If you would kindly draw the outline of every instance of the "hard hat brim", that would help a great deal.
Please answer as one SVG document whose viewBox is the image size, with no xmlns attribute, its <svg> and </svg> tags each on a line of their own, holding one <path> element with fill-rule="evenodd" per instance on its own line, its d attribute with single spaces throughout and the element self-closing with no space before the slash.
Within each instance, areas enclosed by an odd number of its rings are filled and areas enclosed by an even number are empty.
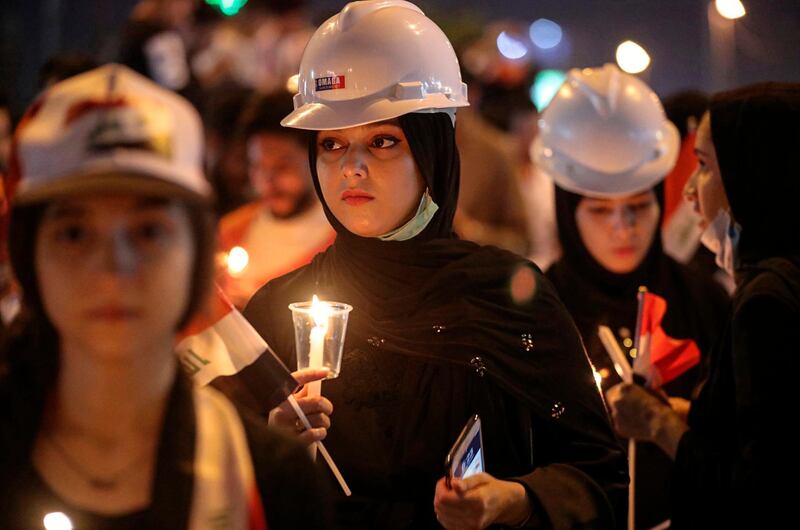
<svg viewBox="0 0 800 530">
<path fill-rule="evenodd" d="M 424 100 L 415 99 L 411 100 L 393 100 L 386 98 L 376 100 L 365 106 L 362 100 L 337 101 L 328 103 L 306 103 L 296 109 L 281 121 L 281 125 L 285 127 L 308 130 L 333 130 L 349 128 L 393 119 L 405 114 L 416 112 L 444 112 L 452 115 L 455 108 L 469 106 L 466 101 L 459 102 L 453 101 L 441 94 L 430 95 Z"/>
</svg>

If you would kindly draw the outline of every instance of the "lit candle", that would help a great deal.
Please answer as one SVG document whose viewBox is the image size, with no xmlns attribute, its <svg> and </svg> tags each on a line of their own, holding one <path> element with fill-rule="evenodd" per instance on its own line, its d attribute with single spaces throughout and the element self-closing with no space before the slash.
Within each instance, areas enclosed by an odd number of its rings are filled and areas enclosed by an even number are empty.
<svg viewBox="0 0 800 530">
<path fill-rule="evenodd" d="M 318 297 L 314 294 L 310 312 L 315 324 L 310 333 L 309 368 L 319 369 L 323 368 L 324 350 L 324 343 L 328 328 L 328 321 L 330 314 L 330 309 L 326 303 L 319 301 Z M 309 397 L 315 397 L 321 395 L 321 381 L 315 381 L 307 384 Z"/>
</svg>

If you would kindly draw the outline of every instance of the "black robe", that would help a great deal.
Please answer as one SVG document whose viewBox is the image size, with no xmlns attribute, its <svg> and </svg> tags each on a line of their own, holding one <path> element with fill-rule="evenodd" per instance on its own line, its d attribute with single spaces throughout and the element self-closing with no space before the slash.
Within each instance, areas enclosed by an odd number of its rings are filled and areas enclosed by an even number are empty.
<svg viewBox="0 0 800 530">
<path fill-rule="evenodd" d="M 673 529 L 733 528 L 774 528 L 794 526 L 796 517 L 795 479 L 800 469 L 796 447 L 795 421 L 800 403 L 796 389 L 800 363 L 800 225 L 796 211 L 800 188 L 796 154 L 800 148 L 800 84 L 762 84 L 714 96 L 710 109 L 712 136 L 732 214 L 741 227 L 736 264 L 737 289 L 723 336 L 712 351 L 709 375 L 691 409 L 688 430 L 681 439 L 676 456 L 673 490 Z"/>
<path fill-rule="evenodd" d="M 439 210 L 423 232 L 411 240 L 393 243 L 355 236 L 344 228 L 322 202 L 329 220 L 338 233 L 336 243 L 307 266 L 271 282 L 256 293 L 244 313 L 287 365 L 296 367 L 294 333 L 288 303 L 310 300 L 312 296 L 352 304 L 340 377 L 323 383 L 323 393 L 335 404 L 326 444 L 353 489 L 353 499 L 337 499 L 337 526 L 344 528 L 438 528 L 433 511 L 434 486 L 443 473 L 446 453 L 470 415 L 478 412 L 483 422 L 487 471 L 499 478 L 519 480 L 528 490 L 534 512 L 529 528 L 614 528 L 615 520 L 624 521 L 628 483 L 624 455 L 613 437 L 603 403 L 574 324 L 549 283 L 532 264 L 514 254 L 456 239 L 451 230 L 458 189 L 458 158 L 450 119 L 444 114 L 412 114 L 399 118 L 412 152 Z M 322 198 L 315 172 L 316 141 L 311 141 L 310 159 L 318 195 Z"/>
</svg>

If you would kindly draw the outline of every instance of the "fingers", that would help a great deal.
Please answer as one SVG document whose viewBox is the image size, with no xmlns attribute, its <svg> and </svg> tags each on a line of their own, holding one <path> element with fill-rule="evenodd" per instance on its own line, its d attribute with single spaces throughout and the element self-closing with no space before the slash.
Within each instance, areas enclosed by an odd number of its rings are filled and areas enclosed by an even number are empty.
<svg viewBox="0 0 800 530">
<path fill-rule="evenodd" d="M 327 429 L 323 428 L 316 428 L 304 431 L 298 435 L 298 440 L 301 444 L 305 445 L 309 445 L 318 441 L 324 440 L 327 435 Z"/>
<path fill-rule="evenodd" d="M 307 368 L 309 369 L 304 369 L 293 372 L 292 375 L 299 384 L 304 385 L 310 382 L 324 379 L 331 373 L 327 368 L 319 369 L 315 369 Z"/>
<path fill-rule="evenodd" d="M 444 478 L 437 483 L 434 501 L 434 507 L 439 521 L 447 530 L 467 530 L 484 528 L 489 524 L 485 521 L 487 512 L 486 499 L 481 494 L 482 486 L 486 483 L 488 475 L 481 477 L 477 475 L 469 479 L 455 479 L 451 481 L 452 489 L 448 489 Z"/>
</svg>

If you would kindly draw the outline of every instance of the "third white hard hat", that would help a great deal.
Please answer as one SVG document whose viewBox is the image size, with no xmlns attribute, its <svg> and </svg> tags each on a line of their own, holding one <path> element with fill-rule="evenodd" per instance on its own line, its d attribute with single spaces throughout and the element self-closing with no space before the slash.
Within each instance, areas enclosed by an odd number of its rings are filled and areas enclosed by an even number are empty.
<svg viewBox="0 0 800 530">
<path fill-rule="evenodd" d="M 341 129 L 389 119 L 411 112 L 447 112 L 454 119 L 456 107 L 468 106 L 466 85 L 462 82 L 457 58 L 452 46 L 442 31 L 414 4 L 401 0 L 373 0 L 352 2 L 317 29 L 304 51 L 299 74 L 299 92 L 294 98 L 295 110 L 281 122 L 282 126 L 312 130 Z"/>
<path fill-rule="evenodd" d="M 533 158 L 538 167 L 550 176 L 559 187 L 579 194 L 603 197 L 616 197 L 638 193 L 651 188 L 663 179 L 676 163 L 680 142 L 679 133 L 674 125 L 668 121 L 658 97 L 643 81 L 631 75 L 623 73 L 615 65 L 607 64 L 600 68 L 573 69 L 540 118 L 539 125 L 540 131 L 531 148 Z"/>
</svg>

